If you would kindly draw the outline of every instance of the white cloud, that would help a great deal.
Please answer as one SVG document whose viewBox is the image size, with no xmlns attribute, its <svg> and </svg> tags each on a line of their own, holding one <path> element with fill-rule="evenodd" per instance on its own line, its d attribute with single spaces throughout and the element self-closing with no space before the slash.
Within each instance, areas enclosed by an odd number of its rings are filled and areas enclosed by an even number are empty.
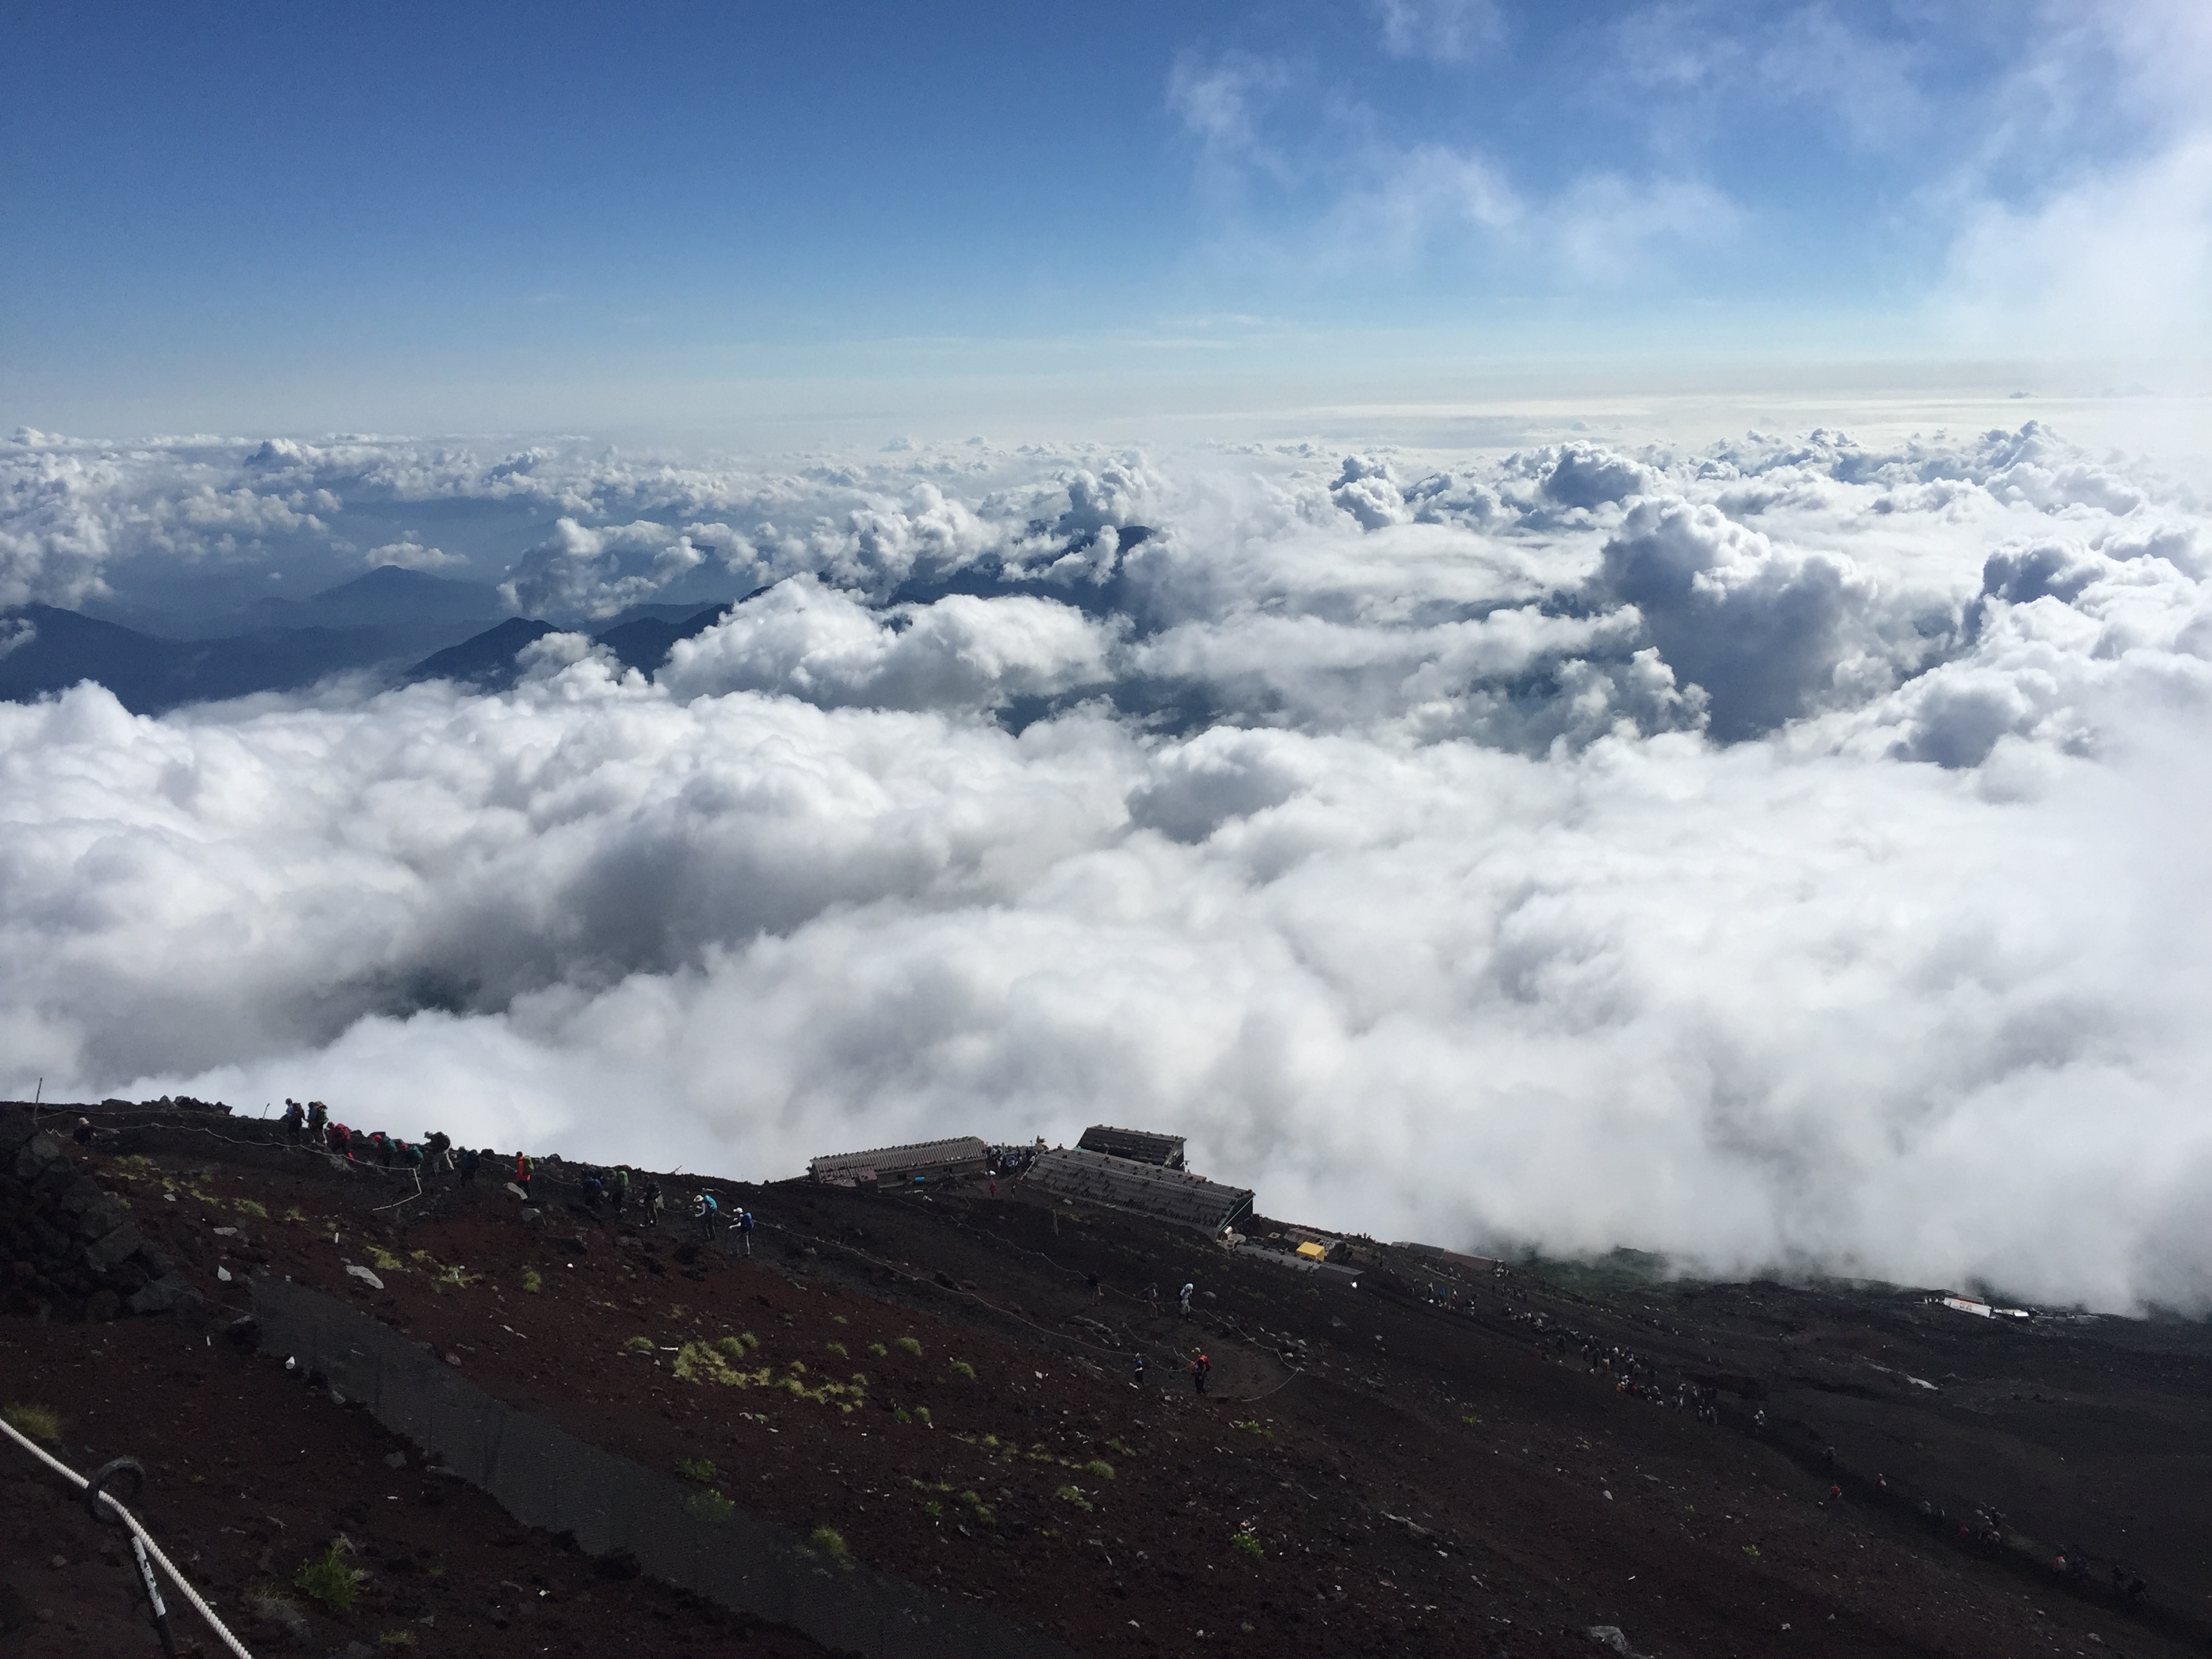
<svg viewBox="0 0 2212 1659">
<path fill-rule="evenodd" d="M 457 497 L 503 525 L 556 522 L 515 579 L 582 617 L 653 586 L 667 551 L 773 584 L 644 678 L 570 632 L 539 641 L 502 696 L 431 685 L 130 715 L 94 686 L 0 715 L 0 1087 L 331 1098 L 353 1122 L 780 1176 L 827 1149 L 963 1131 L 1066 1138 L 1101 1115 L 1187 1131 L 1201 1166 L 1259 1188 L 1268 1208 L 1401 1236 L 1658 1249 L 1735 1270 L 1794 1261 L 1927 1283 L 1987 1276 L 2024 1295 L 2212 1307 L 2212 1225 L 2188 1195 L 2212 1164 L 2201 915 L 2212 860 L 2190 831 L 2212 781 L 2212 528 L 2202 503 L 2144 467 L 2086 454 L 2038 428 L 1863 447 L 1835 432 L 1748 438 L 1692 453 L 1578 443 L 1492 456 L 1284 447 L 1221 463 L 1074 451 L 957 460 L 943 452 L 701 466 L 582 450 L 488 461 L 402 441 L 129 454 L 48 447 L 9 458 L 33 483 L 0 528 L 40 538 L 56 522 L 42 468 L 95 482 L 59 497 L 100 525 L 184 523 L 189 499 L 361 501 L 422 533 Z"/>
<path fill-rule="evenodd" d="M 1497 0 L 1374 0 L 1385 51 L 1395 56 L 1422 58 L 1446 64 L 1473 61 L 1503 43 L 1505 22 Z"/>
<path fill-rule="evenodd" d="M 361 556 L 364 564 L 373 568 L 391 565 L 410 570 L 430 571 L 466 564 L 465 556 L 447 552 L 434 546 L 426 546 L 410 532 L 398 539 L 371 549 Z"/>
</svg>

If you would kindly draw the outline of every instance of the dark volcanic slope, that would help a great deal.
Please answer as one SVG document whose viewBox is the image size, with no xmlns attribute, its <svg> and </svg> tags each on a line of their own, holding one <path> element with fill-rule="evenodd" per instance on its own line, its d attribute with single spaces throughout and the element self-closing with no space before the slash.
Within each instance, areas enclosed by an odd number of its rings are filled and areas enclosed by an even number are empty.
<svg viewBox="0 0 2212 1659">
<path fill-rule="evenodd" d="M 138 1133 L 147 1160 L 99 1159 L 147 1232 L 211 1298 L 205 1314 L 125 1328 L 9 1325 L 0 1389 L 40 1391 L 70 1415 L 88 1395 L 58 1368 L 73 1342 L 178 1342 L 241 1305 L 246 1271 L 276 1271 L 347 1297 L 454 1356 L 479 1385 L 648 1464 L 708 1457 L 732 1498 L 802 1529 L 835 1525 L 861 1558 L 1099 1653 L 1589 1654 L 1591 1626 L 1614 1626 L 1645 1655 L 2201 1653 L 2205 1642 L 2206 1332 L 2116 1322 L 2001 1326 L 1893 1295 L 1760 1285 L 1579 1293 L 1519 1273 L 1451 1282 L 1419 1257 L 1374 1246 L 1356 1291 L 1225 1254 L 1199 1236 L 1026 1201 L 1018 1185 L 894 1196 L 805 1187 L 721 1188 L 763 1217 L 762 1256 L 748 1263 L 561 1206 L 562 1167 L 540 1165 L 556 1204 L 538 1229 L 500 1189 L 434 1193 L 379 1214 L 410 1189 L 384 1174 L 175 1128 Z M 325 1525 L 348 1504 L 380 1502 L 373 1464 L 307 1461 Z M 113 1368 L 101 1410 L 171 1409 L 175 1380 L 155 1365 Z M 217 1341 L 198 1351 L 210 1398 L 279 1373 Z M 258 1549 L 217 1536 L 201 1547 L 233 1587 L 249 1586 Z M 678 1366 L 686 1342 L 750 1337 L 743 1359 Z M 1198 1399 L 1176 1365 L 1197 1345 L 1217 1361 L 1217 1393 Z M 2076 1540 L 2096 1555 L 2087 1584 L 2052 1571 L 2049 1554 Z M 1717 1391 L 1711 1415 L 1654 1403 L 1692 1380 Z M 1978 1503 L 2005 1511 L 1990 1540 L 1958 1538 Z M 2114 1558 L 2148 1581 L 2139 1600 L 2108 1589 Z M 1201 1287 L 1193 1322 L 1172 1316 L 1172 1291 L 1188 1276 Z M 348 1261 L 374 1267 L 381 1292 L 346 1274 Z"/>
</svg>

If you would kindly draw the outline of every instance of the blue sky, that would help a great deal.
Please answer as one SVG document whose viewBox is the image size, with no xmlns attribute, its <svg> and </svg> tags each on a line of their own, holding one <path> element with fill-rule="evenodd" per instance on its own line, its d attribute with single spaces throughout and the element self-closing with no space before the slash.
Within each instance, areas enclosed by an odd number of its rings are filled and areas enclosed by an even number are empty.
<svg viewBox="0 0 2212 1659">
<path fill-rule="evenodd" d="M 2166 363 L 2202 356 L 2212 178 L 2198 78 L 2212 61 L 2202 9 L 2169 4 L 1523 5 L 1493 0 L 1364 0 L 1257 7 L 1185 3 L 1116 6 L 147 7 L 10 5 L 0 116 L 0 420 L 46 426 L 538 425 L 640 416 L 696 387 L 752 388 L 757 401 L 924 403 L 950 383 L 1209 381 L 1302 392 L 1514 362 L 1696 366 L 1748 359 L 2010 363 L 2053 355 Z"/>
</svg>

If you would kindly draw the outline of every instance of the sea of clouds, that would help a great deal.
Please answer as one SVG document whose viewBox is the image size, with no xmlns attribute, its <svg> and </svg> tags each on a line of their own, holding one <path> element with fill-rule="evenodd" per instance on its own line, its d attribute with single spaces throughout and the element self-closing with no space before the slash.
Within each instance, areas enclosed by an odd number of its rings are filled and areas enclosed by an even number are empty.
<svg viewBox="0 0 2212 1659">
<path fill-rule="evenodd" d="M 1163 453 L 973 444 L 775 463 L 688 464 L 572 443 L 505 453 L 415 441 L 81 442 L 28 432 L 0 447 L 0 603 L 119 604 L 149 574 L 408 565 L 498 581 L 514 610 L 560 622 L 505 694 L 363 681 L 139 719 L 94 684 L 0 713 L 0 1090 L 327 1100 L 355 1125 L 777 1177 L 817 1154 L 957 1133 L 1069 1140 L 1093 1120 L 1187 1132 L 1198 1168 L 1257 1189 L 1264 1212 L 1390 1237 L 1593 1252 L 1627 1243 L 1715 1271 L 1806 1267 L 2116 1308 L 2212 1306 L 2212 1007 L 2204 804 L 2212 782 L 2212 514 L 2186 487 L 2033 426 L 1862 444 L 1832 430 L 1685 447 L 1557 443 L 1493 453 L 1221 445 Z M 642 599 L 750 594 L 650 678 L 622 670 L 582 631 Z"/>
</svg>

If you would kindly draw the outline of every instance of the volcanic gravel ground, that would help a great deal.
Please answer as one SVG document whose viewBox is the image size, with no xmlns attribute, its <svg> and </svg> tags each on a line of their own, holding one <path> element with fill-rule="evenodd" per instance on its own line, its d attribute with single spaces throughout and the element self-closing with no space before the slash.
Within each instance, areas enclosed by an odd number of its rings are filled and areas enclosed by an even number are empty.
<svg viewBox="0 0 2212 1659">
<path fill-rule="evenodd" d="M 647 1638 L 659 1651 L 819 1659 L 828 1651 L 797 1632 L 750 1622 L 647 1578 L 602 1577 L 592 1561 L 515 1523 L 485 1494 L 422 1468 L 415 1450 L 356 1407 L 341 1407 L 269 1362 L 243 1355 L 204 1319 L 158 1318 L 74 1326 L 11 1319 L 0 1325 L 0 1401 L 38 1401 L 58 1411 L 64 1425 L 63 1461 L 86 1475 L 111 1456 L 134 1455 L 147 1467 L 148 1483 L 137 1501 L 116 1488 L 197 1589 L 255 1653 L 342 1653 L 355 1642 L 380 1655 L 605 1655 L 620 1643 Z M 0 1577 L 28 1623 L 0 1638 L 0 1654 L 29 1659 L 158 1654 L 120 1528 L 97 1524 L 65 1483 L 10 1445 L 0 1455 Z M 348 1563 L 367 1573 L 350 1614 L 332 1615 L 290 1584 L 297 1568 L 342 1535 L 356 1548 Z M 222 1646 L 163 1581 L 179 1643 L 219 1655 Z M 298 1626 L 255 1612 L 254 1591 L 284 1595 Z M 0 1631 L 9 1622 L 0 1590 Z"/>
<path fill-rule="evenodd" d="M 1615 1287 L 1443 1269 L 1375 1246 L 1358 1290 L 1226 1254 L 1196 1234 L 1028 1201 L 1019 1184 L 912 1194 L 718 1183 L 726 1206 L 749 1203 L 763 1224 L 750 1262 L 669 1221 L 656 1237 L 568 1205 L 562 1167 L 541 1164 L 542 1225 L 495 1184 L 415 1199 L 380 1172 L 333 1172 L 319 1156 L 228 1153 L 221 1141 L 161 1131 L 152 1159 L 96 1159 L 154 1239 L 215 1303 L 243 1310 L 247 1272 L 277 1272 L 354 1302 L 451 1358 L 476 1383 L 602 1446 L 700 1481 L 802 1532 L 833 1526 L 858 1558 L 1097 1653 L 1589 1655 L 1605 1626 L 1646 1656 L 2170 1654 L 2205 1650 L 2207 1400 L 2209 1343 L 2203 1328 L 2103 1321 L 2001 1327 L 1893 1292 L 1753 1286 Z M 11 1329 L 0 1374 L 7 1392 L 54 1402 L 96 1446 L 123 1448 L 122 1422 L 173 1423 L 201 1396 L 235 1393 L 246 1423 L 219 1450 L 251 1467 L 257 1493 L 291 1479 L 301 1519 L 281 1540 L 374 1524 L 377 1548 L 441 1554 L 472 1607 L 532 1581 L 494 1541 L 517 1531 L 481 1494 L 382 1475 L 389 1437 L 258 1358 L 204 1340 L 229 1316 L 213 1309 L 192 1320 Z M 580 1559 L 526 1542 L 568 1632 L 656 1591 L 586 1576 Z M 241 1507 L 235 1552 L 193 1533 L 234 1601 L 263 1547 Z M 1666 1397 L 1686 1378 L 1721 1388 L 1716 1421 L 1620 1390 L 1623 1372 Z M 486 1626 L 458 1640 L 442 1609 L 416 1651 L 499 1652 Z M 61 1362 L 113 1344 L 98 1411 Z M 653 1632 L 714 1638 L 703 1615 L 662 1591 Z M 2080 1542 L 2098 1574 L 2085 1586 L 2050 1570 L 2048 1552 Z M 1180 1365 L 1199 1346 L 1215 1360 L 1214 1393 L 1199 1398 Z M 2005 1512 L 1991 1543 L 1956 1538 L 1978 1504 Z M 2114 1558 L 2148 1581 L 2136 1601 L 2104 1583 Z M 1174 1316 L 1173 1293 L 1187 1277 L 1201 1286 L 1193 1320 Z M 193 1342 L 197 1389 L 163 1358 Z"/>
</svg>

